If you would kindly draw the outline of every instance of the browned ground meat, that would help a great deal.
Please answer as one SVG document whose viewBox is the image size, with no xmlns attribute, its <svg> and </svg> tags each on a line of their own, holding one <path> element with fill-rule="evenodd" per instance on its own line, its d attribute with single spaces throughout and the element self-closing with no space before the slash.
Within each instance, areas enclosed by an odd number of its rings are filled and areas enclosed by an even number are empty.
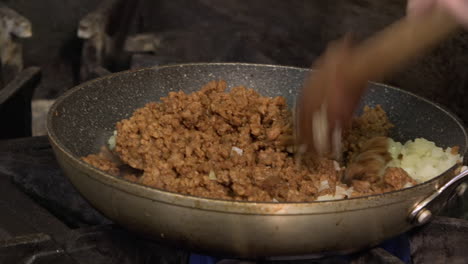
<svg viewBox="0 0 468 264">
<path fill-rule="evenodd" d="M 120 170 L 118 166 L 119 164 L 116 163 L 109 154 L 109 150 L 105 147 L 101 147 L 100 153 L 96 154 L 91 154 L 87 156 L 82 158 L 84 161 L 97 168 L 112 175 L 117 176 L 120 174 Z"/>
<path fill-rule="evenodd" d="M 126 172 L 120 171 L 120 175 L 131 181 L 170 191 L 204 197 L 253 201 L 313 201 L 320 195 L 333 194 L 343 172 L 341 168 L 337 170 L 333 160 L 321 159 L 307 166 L 296 161 L 292 152 L 292 124 L 291 114 L 283 97 L 263 97 L 253 90 L 242 87 L 236 87 L 226 93 L 226 83 L 222 81 L 211 81 L 199 91 L 189 94 L 181 92 L 172 92 L 160 102 L 150 103 L 134 112 L 133 116 L 117 123 L 117 132 L 115 153 L 123 163 L 141 172 L 138 176 L 134 171 Z M 382 108 L 365 108 L 364 114 L 353 121 L 353 125 L 347 136 L 345 147 L 346 152 L 349 156 L 358 151 L 363 141 L 376 136 L 386 136 L 392 126 Z M 388 176 L 386 181 L 371 184 L 367 181 L 353 181 L 356 195 L 381 192 L 402 186 L 394 182 L 399 176 Z M 82 158 L 90 164 L 115 175 L 119 173 L 119 166 L 106 155 L 92 155 Z M 328 181 L 328 189 L 319 184 L 324 181 Z"/>
<path fill-rule="evenodd" d="M 407 183 L 414 185 L 416 184 L 416 181 L 411 178 L 406 172 L 404 169 L 400 168 L 387 168 L 385 174 L 383 178 L 384 182 L 393 187 L 396 189 L 400 189 L 404 187 Z"/>
<path fill-rule="evenodd" d="M 366 142 L 371 139 L 375 137 L 383 136 L 387 137 L 389 131 L 393 126 L 393 124 L 389 122 L 388 118 L 385 112 L 381 106 L 377 105 L 374 109 L 367 106 L 364 107 L 363 115 L 353 118 L 351 129 L 347 131 L 343 145 L 344 145 L 344 156 L 345 160 L 352 160 L 357 153 L 360 153 L 361 149 Z"/>
<path fill-rule="evenodd" d="M 415 180 L 410 177 L 402 168 L 389 167 L 385 169 L 385 171 L 382 180 L 374 183 L 370 181 L 356 180 L 352 180 L 352 186 L 354 189 L 353 197 L 386 192 L 402 189 L 408 184 L 412 186 L 417 184 Z"/>
</svg>

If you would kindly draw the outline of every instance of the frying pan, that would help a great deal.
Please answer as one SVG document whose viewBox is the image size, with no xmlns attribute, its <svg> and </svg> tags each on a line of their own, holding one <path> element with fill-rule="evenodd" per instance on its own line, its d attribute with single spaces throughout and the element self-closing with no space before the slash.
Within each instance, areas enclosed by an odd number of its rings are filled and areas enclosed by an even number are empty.
<svg viewBox="0 0 468 264">
<path fill-rule="evenodd" d="M 285 96 L 289 105 L 293 105 L 295 96 L 309 69 L 269 65 L 229 63 L 201 63 L 176 65 L 121 72 L 87 82 L 68 91 L 57 100 L 49 112 L 47 125 L 49 138 L 57 159 L 65 174 L 84 197 L 96 208 L 110 219 L 124 227 L 152 239 L 181 246 L 196 252 L 244 258 L 279 258 L 291 256 L 325 256 L 331 254 L 346 254 L 370 247 L 430 220 L 431 216 L 438 213 L 453 195 L 463 193 L 465 188 L 461 183 L 468 173 L 455 174 L 461 167 L 457 165 L 430 181 L 403 190 L 358 198 L 307 203 L 292 203 L 244 202 L 212 199 L 189 196 L 148 187 L 106 174 L 80 160 L 79 157 L 97 152 L 110 136 L 119 120 L 130 117 L 134 110 L 167 95 L 171 91 L 194 92 L 209 81 L 222 79 L 227 81 L 229 87 L 244 85 L 254 89 L 266 96 Z M 391 121 L 396 125 L 391 135 L 395 140 L 402 141 L 422 137 L 435 142 L 441 147 L 458 146 L 463 156 L 467 148 L 467 134 L 461 122 L 453 115 L 442 108 L 420 97 L 396 88 L 376 83 L 369 83 L 369 88 L 361 103 L 361 108 L 365 105 L 373 106 L 380 104 L 387 112 Z"/>
</svg>

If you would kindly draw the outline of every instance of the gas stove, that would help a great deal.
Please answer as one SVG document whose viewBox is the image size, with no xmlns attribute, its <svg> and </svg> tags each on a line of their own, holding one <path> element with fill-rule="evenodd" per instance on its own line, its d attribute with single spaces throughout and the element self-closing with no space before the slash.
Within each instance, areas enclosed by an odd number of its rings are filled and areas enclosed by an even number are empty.
<svg viewBox="0 0 468 264">
<path fill-rule="evenodd" d="M 56 161 L 46 137 L 28 137 L 17 139 L 0 141 L 0 208 L 2 213 L 0 219 L 0 263 L 62 263 L 100 263 L 115 264 L 160 263 L 209 264 L 272 263 L 304 264 L 311 263 L 393 263 L 466 263 L 468 253 L 465 249 L 468 239 L 468 221 L 461 219 L 438 216 L 429 224 L 389 240 L 374 248 L 348 256 L 337 256 L 320 259 L 308 259 L 292 257 L 290 259 L 248 260 L 225 259 L 219 256 L 206 256 L 180 248 L 176 248 L 145 239 L 114 224 L 98 212 L 84 200 L 63 174 Z"/>
<path fill-rule="evenodd" d="M 210 0 L 164 0 L 154 1 L 92 0 L 70 1 L 44 0 L 40 1 L 5 1 L 9 6 L 0 5 L 0 20 L 23 21 L 25 26 L 5 35 L 10 46 L 16 48 L 15 59 L 0 67 L 0 121 L 5 124 L 0 131 L 0 263 L 64 263 L 131 264 L 138 263 L 197 264 L 286 263 L 290 264 L 323 263 L 468 263 L 468 225 L 465 201 L 461 198 L 442 216 L 436 217 L 428 224 L 389 240 L 376 247 L 348 256 L 335 256 L 321 259 L 294 257 L 287 259 L 243 260 L 204 255 L 147 240 L 116 225 L 89 205 L 71 184 L 59 168 L 45 134 L 44 118 L 48 108 L 55 98 L 69 88 L 84 81 L 117 71 L 152 66 L 189 62 L 241 62 L 264 63 L 308 67 L 322 51 L 328 41 L 335 39 L 352 28 L 358 38 L 367 35 L 400 16 L 404 11 L 405 1 L 395 1 L 390 5 L 365 0 L 337 1 L 332 6 L 315 0 L 273 1 L 266 0 L 221 2 Z M 468 78 L 465 68 L 467 59 L 465 45 L 468 35 L 462 34 L 404 73 L 398 75 L 388 82 L 433 100 L 449 108 L 466 121 L 468 116 L 463 107 L 467 103 L 464 95 Z M 447 64 L 446 58 L 460 58 Z M 102 37 L 108 40 L 103 48 Z M 452 87 L 448 91 L 439 87 Z M 386 12 L 374 12 L 380 8 Z"/>
</svg>

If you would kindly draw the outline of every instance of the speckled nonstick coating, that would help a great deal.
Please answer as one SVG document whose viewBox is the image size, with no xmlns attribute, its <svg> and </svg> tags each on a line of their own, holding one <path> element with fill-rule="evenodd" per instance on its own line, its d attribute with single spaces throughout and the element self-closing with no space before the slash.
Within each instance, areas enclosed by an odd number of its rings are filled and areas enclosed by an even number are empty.
<svg viewBox="0 0 468 264">
<path fill-rule="evenodd" d="M 291 105 L 308 69 L 267 65 L 224 63 L 202 63 L 158 67 L 114 74 L 85 83 L 68 91 L 56 101 L 49 113 L 47 126 L 50 140 L 57 158 L 66 175 L 86 199 L 106 216 L 129 229 L 154 239 L 176 244 L 196 251 L 252 258 L 299 255 L 347 253 L 371 246 L 413 227 L 407 220 L 408 212 L 416 203 L 430 194 L 441 184 L 453 177 L 453 169 L 431 181 L 400 191 L 354 199 L 308 203 L 259 203 L 216 200 L 177 194 L 147 187 L 105 174 L 79 160 L 80 156 L 96 152 L 112 133 L 116 122 L 131 115 L 135 109 L 165 96 L 171 91 L 196 91 L 209 81 L 224 79 L 230 87 L 244 85 L 268 96 L 284 96 Z M 396 125 L 392 137 L 401 141 L 423 136 L 443 147 L 458 145 L 464 154 L 467 146 L 467 135 L 460 121 L 450 113 L 424 99 L 396 88 L 378 84 L 371 84 L 362 104 L 373 106 L 379 103 L 386 110 L 392 122 Z"/>
</svg>

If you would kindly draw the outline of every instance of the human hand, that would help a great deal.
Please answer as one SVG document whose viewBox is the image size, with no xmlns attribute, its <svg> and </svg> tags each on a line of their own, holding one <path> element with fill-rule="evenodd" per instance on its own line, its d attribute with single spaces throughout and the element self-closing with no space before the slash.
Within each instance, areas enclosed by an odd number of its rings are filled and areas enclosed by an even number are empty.
<svg viewBox="0 0 468 264">
<path fill-rule="evenodd" d="M 407 13 L 409 17 L 423 15 L 431 9 L 436 6 L 443 8 L 449 12 L 461 25 L 468 29 L 468 0 L 408 0 L 407 7 Z"/>
<path fill-rule="evenodd" d="M 301 145 L 307 146 L 307 151 L 314 153 L 320 156 L 332 156 L 332 158 L 339 159 L 341 154 L 341 139 L 342 133 L 349 125 L 354 112 L 367 86 L 367 80 L 359 80 L 350 75 L 347 69 L 346 65 L 350 63 L 352 43 L 348 35 L 346 37 L 330 44 L 325 52 L 317 61 L 313 67 L 317 71 L 306 81 L 302 93 L 298 98 L 296 116 L 299 140 Z"/>
</svg>

